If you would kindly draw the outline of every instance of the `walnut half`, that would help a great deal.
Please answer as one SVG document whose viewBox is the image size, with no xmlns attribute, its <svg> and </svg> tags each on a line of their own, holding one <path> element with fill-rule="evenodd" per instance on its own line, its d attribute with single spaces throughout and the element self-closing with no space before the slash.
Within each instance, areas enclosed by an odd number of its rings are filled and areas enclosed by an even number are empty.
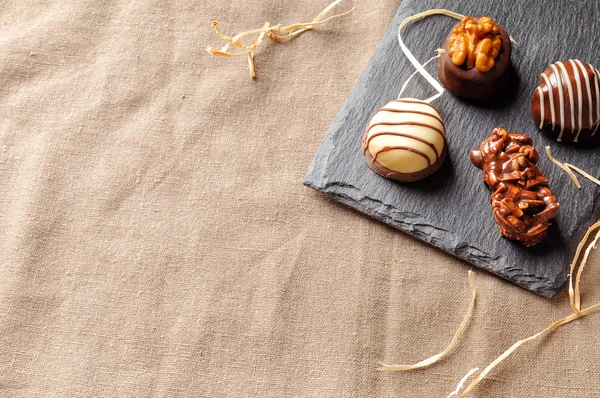
<svg viewBox="0 0 600 398">
<path fill-rule="evenodd" d="M 480 72 L 488 72 L 495 64 L 495 60 L 498 55 L 502 45 L 501 36 L 497 24 L 489 17 L 480 17 L 476 22 L 474 18 L 467 16 L 461 20 L 458 26 L 453 29 L 448 42 L 450 48 L 448 52 L 452 59 L 452 63 L 457 66 L 465 65 L 468 70 L 474 67 Z"/>
</svg>

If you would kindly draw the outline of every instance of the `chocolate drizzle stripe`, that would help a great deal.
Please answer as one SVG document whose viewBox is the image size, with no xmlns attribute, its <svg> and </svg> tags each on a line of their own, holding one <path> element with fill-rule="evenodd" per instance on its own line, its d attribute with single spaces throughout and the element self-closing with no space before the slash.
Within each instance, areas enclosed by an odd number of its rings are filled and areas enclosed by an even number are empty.
<svg viewBox="0 0 600 398">
<path fill-rule="evenodd" d="M 596 103 L 596 118 L 594 121 L 595 127 L 593 131 L 591 136 L 593 137 L 598 129 L 600 125 L 600 90 L 599 85 L 600 73 L 594 68 L 590 66 L 592 71 L 596 95 L 595 99 Z M 592 108 L 592 104 L 590 104 L 590 108 Z"/>
<path fill-rule="evenodd" d="M 570 63 L 573 70 L 573 74 L 575 78 L 576 84 L 577 95 L 578 105 L 578 126 L 576 135 L 573 142 L 577 142 L 582 129 L 582 121 L 583 101 L 580 74 L 579 70 L 573 60 L 569 60 L 569 64 Z"/>
<path fill-rule="evenodd" d="M 593 104 L 589 73 L 587 73 L 585 66 L 579 60 L 575 60 L 575 62 L 579 67 L 585 79 L 586 86 L 588 97 L 587 107 L 589 118 L 589 124 L 590 128 L 594 125 L 593 118 Z"/>
<path fill-rule="evenodd" d="M 376 153 L 374 157 L 374 161 L 377 160 L 377 156 L 381 153 L 383 152 L 387 152 L 391 150 L 405 150 L 419 155 L 426 159 L 428 163 L 428 167 L 432 166 L 431 165 L 431 162 L 428 156 L 424 153 L 416 149 L 404 146 L 386 146 Z"/>
<path fill-rule="evenodd" d="M 435 152 L 436 161 L 439 156 L 438 151 L 434 144 L 420 137 L 414 136 L 408 134 L 395 132 L 384 131 L 382 132 L 375 133 L 369 136 L 367 140 L 367 146 L 373 138 L 379 136 L 386 135 L 390 135 L 408 138 L 421 142 L 427 145 Z"/>
<path fill-rule="evenodd" d="M 537 88 L 538 94 L 539 92 L 540 106 L 540 123 L 539 128 L 542 129 L 544 122 L 545 113 L 544 104 L 544 95 L 543 91 L 539 85 Z"/>
<path fill-rule="evenodd" d="M 434 118 L 438 121 L 439 121 L 442 126 L 444 126 L 444 125 L 441 119 L 437 116 L 426 112 L 409 110 L 405 110 L 399 109 L 401 110 L 395 109 L 387 108 L 383 108 L 379 110 L 374 114 L 377 114 L 384 111 L 386 112 L 401 113 L 410 113 L 422 115 L 427 116 Z"/>
<path fill-rule="evenodd" d="M 556 114 L 554 104 L 554 97 L 552 92 L 553 88 L 553 87 L 548 77 L 545 73 L 542 73 L 542 77 L 546 84 L 546 87 L 548 87 L 548 92 L 550 108 L 551 111 L 552 127 L 554 129 L 556 122 Z"/>
<path fill-rule="evenodd" d="M 409 126 L 419 126 L 428 128 L 437 132 L 443 137 L 441 138 L 445 138 L 445 134 L 441 130 L 434 126 L 425 123 L 415 122 L 410 122 L 406 121 L 408 122 L 380 122 L 369 125 L 369 131 L 372 127 L 380 125 L 392 126 L 400 126 L 404 125 Z"/>
<path fill-rule="evenodd" d="M 566 82 L 569 98 L 571 121 L 570 129 L 571 131 L 575 129 L 575 112 L 573 88 L 569 74 L 564 63 L 562 62 L 556 62 L 563 73 L 564 82 Z"/>
<path fill-rule="evenodd" d="M 564 129 L 564 102 L 562 86 L 561 75 L 557 68 L 555 64 L 550 65 L 550 66 L 554 73 L 555 79 L 557 84 L 557 88 L 559 96 L 559 100 L 560 122 L 560 131 L 558 136 L 557 141 L 561 141 L 562 136 Z"/>
</svg>

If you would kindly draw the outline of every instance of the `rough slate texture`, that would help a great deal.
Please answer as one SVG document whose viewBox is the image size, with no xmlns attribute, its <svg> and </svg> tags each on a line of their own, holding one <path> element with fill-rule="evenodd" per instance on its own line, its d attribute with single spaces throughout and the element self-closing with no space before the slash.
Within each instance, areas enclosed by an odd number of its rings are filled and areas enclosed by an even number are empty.
<svg viewBox="0 0 600 398">
<path fill-rule="evenodd" d="M 583 190 L 577 191 L 568 176 L 550 162 L 543 152 L 546 145 L 551 145 L 554 155 L 561 160 L 582 166 L 594 175 L 600 175 L 600 150 L 597 144 L 589 148 L 572 147 L 547 138 L 537 129 L 529 112 L 531 95 L 538 83 L 540 73 L 552 62 L 574 58 L 600 66 L 596 42 L 590 39 L 600 28 L 600 5 L 592 0 L 585 2 L 568 2 L 568 6 L 540 0 L 515 4 L 511 0 L 484 1 L 471 0 L 444 2 L 443 7 L 468 15 L 491 15 L 519 44 L 513 47 L 512 61 L 516 71 L 514 91 L 510 98 L 498 106 L 483 106 L 461 100 L 447 93 L 434 102 L 446 125 L 449 151 L 449 157 L 441 170 L 432 176 L 417 183 L 403 184 L 387 180 L 370 171 L 363 160 L 360 150 L 360 141 L 366 124 L 373 113 L 391 99 L 395 99 L 402 84 L 414 70 L 399 48 L 396 37 L 397 25 L 406 17 L 427 9 L 441 7 L 438 1 L 405 0 L 402 4 L 350 95 L 331 126 L 317 152 L 304 181 L 306 185 L 333 197 L 337 200 L 532 291 L 547 297 L 553 296 L 564 287 L 568 274 L 568 266 L 577 243 L 597 213 L 599 201 L 599 189 L 582 178 Z M 489 202 L 490 190 L 482 183 L 482 171 L 471 165 L 468 155 L 469 150 L 488 136 L 495 127 L 504 127 L 511 131 L 529 134 L 540 151 L 541 157 L 538 165 L 550 181 L 550 188 L 561 204 L 560 212 L 546 240 L 531 249 L 501 237 L 493 218 Z M 416 57 L 423 62 L 432 56 L 456 21 L 446 16 L 433 16 L 409 25 L 403 32 L 404 41 Z M 433 90 L 421 77 L 415 77 L 403 97 L 427 98 Z M 430 65 L 429 69 L 435 77 L 435 65 Z"/>
</svg>

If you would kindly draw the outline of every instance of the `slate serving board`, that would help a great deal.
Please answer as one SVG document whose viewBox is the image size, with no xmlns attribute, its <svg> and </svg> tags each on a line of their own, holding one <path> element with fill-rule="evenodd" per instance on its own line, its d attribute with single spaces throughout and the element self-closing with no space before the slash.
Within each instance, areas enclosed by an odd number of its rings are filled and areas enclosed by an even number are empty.
<svg viewBox="0 0 600 398">
<path fill-rule="evenodd" d="M 486 270 L 546 297 L 552 297 L 566 285 L 568 268 L 577 244 L 590 224 L 594 221 L 600 205 L 600 189 L 581 177 L 583 189 L 578 192 L 568 177 L 545 156 L 544 147 L 549 144 L 556 158 L 582 167 L 595 176 L 600 176 L 600 148 L 597 143 L 581 147 L 558 143 L 539 131 L 529 112 L 531 97 L 541 74 L 550 62 L 577 58 L 600 68 L 597 40 L 600 29 L 600 2 L 595 0 L 550 2 L 543 0 L 516 1 L 510 0 L 404 0 L 369 62 L 325 136 L 305 177 L 304 184 L 328 195 L 339 201 Z M 433 102 L 446 124 L 449 155 L 441 170 L 429 177 L 416 183 L 399 183 L 382 178 L 371 171 L 363 160 L 360 148 L 365 126 L 375 111 L 397 96 L 402 85 L 414 70 L 400 49 L 397 40 L 397 27 L 404 18 L 431 8 L 445 8 L 466 15 L 493 17 L 519 43 L 513 47 L 512 61 L 515 71 L 511 95 L 500 104 L 486 106 L 458 99 L 448 92 Z M 500 236 L 489 205 L 490 190 L 482 183 L 482 171 L 474 167 L 469 160 L 469 150 L 488 137 L 495 127 L 504 127 L 510 131 L 525 133 L 531 136 L 541 155 L 538 165 L 549 180 L 552 191 L 561 205 L 558 216 L 544 241 L 530 249 Z M 422 63 L 435 54 L 456 20 L 445 16 L 433 16 L 409 24 L 403 31 L 403 41 Z M 403 96 L 424 99 L 435 93 L 421 76 L 415 76 Z M 437 78 L 433 61 L 428 70 Z"/>
</svg>

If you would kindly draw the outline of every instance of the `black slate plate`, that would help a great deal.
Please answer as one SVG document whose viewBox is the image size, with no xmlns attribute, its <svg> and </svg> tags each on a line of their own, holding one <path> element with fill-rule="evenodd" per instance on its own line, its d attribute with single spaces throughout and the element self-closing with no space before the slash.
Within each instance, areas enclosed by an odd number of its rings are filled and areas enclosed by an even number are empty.
<svg viewBox="0 0 600 398">
<path fill-rule="evenodd" d="M 541 73 L 549 63 L 574 58 L 600 66 L 596 40 L 600 27 L 600 2 L 595 0 L 551 2 L 543 0 L 518 1 L 508 0 L 456 0 L 443 2 L 431 0 L 404 0 L 372 57 L 323 140 L 304 180 L 304 184 L 318 190 L 359 211 L 380 220 L 471 263 L 546 297 L 552 297 L 564 287 L 568 276 L 568 267 L 576 246 L 586 229 L 595 219 L 600 203 L 600 189 L 582 178 L 583 190 L 577 191 L 567 175 L 551 163 L 544 153 L 544 146 L 550 145 L 556 158 L 579 166 L 596 176 L 600 176 L 600 148 L 597 143 L 582 148 L 559 143 L 546 137 L 537 128 L 529 112 L 530 100 Z M 398 25 L 406 17 L 425 10 L 442 7 L 467 15 L 493 17 L 518 43 L 513 49 L 512 61 L 516 71 L 514 92 L 509 100 L 495 106 L 485 106 L 460 100 L 447 92 L 433 103 L 446 123 L 449 155 L 443 168 L 432 176 L 415 183 L 405 184 L 387 180 L 373 173 L 364 162 L 360 149 L 362 135 L 366 124 L 375 111 L 397 95 L 400 88 L 414 69 L 399 48 L 396 35 Z M 546 239 L 531 249 L 500 237 L 489 204 L 490 190 L 482 183 L 482 172 L 469 162 L 469 150 L 488 137 L 494 127 L 504 127 L 510 131 L 525 133 L 531 136 L 541 155 L 538 165 L 550 181 L 550 188 L 561 204 L 559 214 Z M 432 56 L 456 21 L 446 16 L 434 16 L 409 24 L 403 32 L 403 39 L 416 57 L 423 62 Z M 424 98 L 435 93 L 421 77 L 415 77 L 403 97 Z M 435 76 L 435 65 L 429 65 L 428 70 Z"/>
</svg>

